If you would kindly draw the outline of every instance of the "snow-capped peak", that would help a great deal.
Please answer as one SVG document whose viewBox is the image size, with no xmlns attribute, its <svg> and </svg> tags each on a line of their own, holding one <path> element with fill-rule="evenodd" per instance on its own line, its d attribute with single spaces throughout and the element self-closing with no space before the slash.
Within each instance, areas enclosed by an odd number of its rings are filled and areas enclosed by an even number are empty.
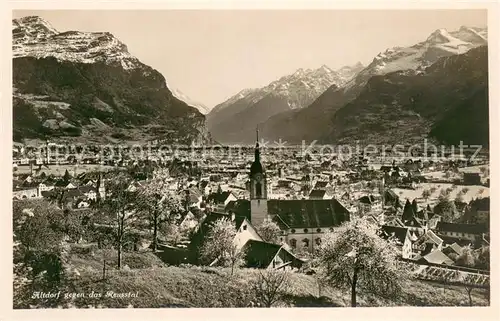
<svg viewBox="0 0 500 321">
<path fill-rule="evenodd" d="M 333 85 L 343 85 L 348 79 L 345 75 L 333 70 L 325 65 L 323 65 L 316 69 L 308 69 L 300 68 L 291 74 L 282 77 L 259 89 L 250 89 L 244 90 L 215 107 L 212 111 L 212 114 L 229 106 L 239 100 L 245 100 L 249 104 L 253 104 L 259 101 L 269 95 L 277 96 L 285 100 L 290 108 L 293 109 L 305 107 L 309 104 L 328 88 Z M 353 75 L 353 70 L 346 75 L 349 77 Z"/>
<path fill-rule="evenodd" d="M 126 46 L 109 32 L 88 32 L 72 31 L 60 32 L 53 28 L 50 23 L 38 16 L 30 16 L 12 20 L 13 46 L 13 57 L 34 57 L 38 58 L 53 57 L 62 61 L 69 61 L 81 63 L 93 63 L 97 62 L 118 63 L 125 69 L 134 69 L 141 65 L 138 60 L 129 53 Z"/>
<path fill-rule="evenodd" d="M 432 43 L 435 44 L 450 42 L 455 40 L 457 38 L 455 38 L 451 35 L 450 35 L 446 29 L 437 29 L 427 38 L 426 42 Z"/>
<path fill-rule="evenodd" d="M 345 87 L 346 91 L 354 87 L 361 88 L 366 82 L 370 78 L 374 75 L 381 75 L 397 71 L 412 70 L 421 71 L 439 59 L 439 58 L 464 53 L 475 47 L 487 44 L 487 28 L 471 28 L 463 26 L 459 30 L 450 32 L 445 29 L 437 29 L 428 36 L 426 40 L 409 47 L 394 47 L 386 50 L 378 54 L 368 66 L 359 72 L 358 76 L 350 81 Z"/>
<path fill-rule="evenodd" d="M 183 101 L 184 102 L 188 105 L 194 107 L 199 110 L 202 114 L 208 114 L 210 110 L 211 109 L 201 103 L 197 102 L 193 100 L 178 89 L 176 88 L 172 88 L 174 89 L 171 89 L 172 94 L 178 99 Z"/>
<path fill-rule="evenodd" d="M 55 34 L 59 33 L 50 23 L 38 16 L 28 16 L 13 20 L 12 29 L 20 28 L 24 28 L 24 30 L 31 33 L 50 34 Z"/>
<path fill-rule="evenodd" d="M 475 43 L 480 45 L 482 44 L 486 44 L 487 42 L 487 31 L 486 29 L 478 28 L 473 28 L 465 26 L 461 26 L 459 30 L 454 32 L 449 33 L 454 37 L 466 42 Z"/>
<path fill-rule="evenodd" d="M 331 73 L 334 71 L 328 67 L 329 66 L 323 65 L 320 67 L 321 72 L 322 71 L 327 73 Z"/>
</svg>

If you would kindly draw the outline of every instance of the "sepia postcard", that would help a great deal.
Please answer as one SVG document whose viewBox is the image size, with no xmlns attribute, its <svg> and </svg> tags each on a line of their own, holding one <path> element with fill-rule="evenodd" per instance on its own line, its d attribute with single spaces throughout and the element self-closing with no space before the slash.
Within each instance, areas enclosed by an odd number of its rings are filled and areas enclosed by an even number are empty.
<svg viewBox="0 0 500 321">
<path fill-rule="evenodd" d="M 4 301 L 10 318 L 46 319 L 131 317 L 169 319 L 197 319 L 272 318 L 359 319 L 416 318 L 484 320 L 498 318 L 494 252 L 490 255 L 497 216 L 493 213 L 495 134 L 498 103 L 498 3 L 417 3 L 312 4 L 292 2 L 260 4 L 230 2 L 198 3 L 92 3 L 82 4 L 13 2 L 4 15 L 4 62 L 2 91 L 5 157 L 4 228 Z"/>
</svg>

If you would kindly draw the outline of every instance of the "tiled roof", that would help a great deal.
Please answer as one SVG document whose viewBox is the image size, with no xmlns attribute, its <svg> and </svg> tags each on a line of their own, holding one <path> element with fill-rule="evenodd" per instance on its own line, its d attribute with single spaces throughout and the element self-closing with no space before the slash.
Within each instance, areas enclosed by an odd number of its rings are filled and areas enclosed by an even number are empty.
<svg viewBox="0 0 500 321">
<path fill-rule="evenodd" d="M 447 255 L 453 253 L 457 255 L 461 255 L 463 250 L 461 246 L 456 243 L 453 243 L 442 249 L 443 253 Z"/>
<path fill-rule="evenodd" d="M 245 245 L 243 249 L 246 253 L 246 259 L 247 267 L 256 268 L 267 268 L 271 263 L 274 257 L 280 252 L 284 254 L 285 258 L 285 262 L 291 262 L 291 265 L 295 267 L 300 267 L 304 262 L 293 255 L 280 245 L 254 240 L 249 240 Z"/>
<path fill-rule="evenodd" d="M 245 245 L 243 249 L 246 253 L 247 267 L 258 268 L 267 268 L 270 264 L 282 246 L 278 245 L 256 240 L 249 240 Z"/>
<path fill-rule="evenodd" d="M 323 189 L 327 187 L 328 183 L 329 182 L 323 181 L 317 181 L 314 187 L 314 189 Z"/>
<path fill-rule="evenodd" d="M 389 237 L 393 237 L 399 242 L 402 244 L 404 243 L 408 232 L 408 228 L 384 225 L 382 226 L 381 227 L 380 236 L 385 239 L 388 239 Z"/>
<path fill-rule="evenodd" d="M 449 257 L 439 250 L 435 250 L 424 256 L 423 259 L 424 260 L 429 263 L 440 264 L 453 264 L 454 262 Z"/>
<path fill-rule="evenodd" d="M 84 193 L 88 193 L 88 192 L 92 191 L 96 192 L 96 188 L 95 188 L 92 186 L 82 186 L 77 189 Z"/>
<path fill-rule="evenodd" d="M 231 201 L 226 205 L 225 210 L 227 213 L 231 212 L 238 216 L 242 216 L 246 217 L 250 220 L 251 214 L 250 216 L 251 212 L 250 201 L 248 200 L 240 199 L 235 201 Z"/>
<path fill-rule="evenodd" d="M 320 199 L 324 197 L 326 193 L 326 191 L 324 190 L 315 189 L 311 191 L 309 195 L 310 198 L 320 198 Z"/>
<path fill-rule="evenodd" d="M 339 226 L 344 222 L 350 220 L 349 212 L 341 203 L 334 199 L 322 200 L 268 200 L 267 205 L 269 214 L 279 216 L 280 220 L 290 228 L 306 228 Z"/>
<path fill-rule="evenodd" d="M 366 195 L 361 197 L 357 200 L 360 201 L 362 203 L 367 204 L 371 204 L 375 202 L 375 197 L 372 195 Z"/>
<path fill-rule="evenodd" d="M 436 230 L 439 232 L 455 232 L 473 234 L 480 234 L 485 233 L 488 231 L 486 225 L 484 224 L 467 224 L 453 223 L 443 222 L 441 221 L 437 223 Z"/>
</svg>

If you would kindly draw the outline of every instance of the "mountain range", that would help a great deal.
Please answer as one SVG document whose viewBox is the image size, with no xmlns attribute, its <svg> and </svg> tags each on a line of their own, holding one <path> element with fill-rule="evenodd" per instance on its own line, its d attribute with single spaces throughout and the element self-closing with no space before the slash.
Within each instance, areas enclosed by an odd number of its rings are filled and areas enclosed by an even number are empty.
<svg viewBox="0 0 500 321">
<path fill-rule="evenodd" d="M 462 79 L 449 77 L 464 77 L 473 76 L 474 80 L 482 84 L 487 81 L 487 68 L 483 68 L 487 61 L 487 50 L 475 51 L 475 54 L 467 55 L 468 51 L 474 48 L 487 45 L 487 29 L 462 27 L 458 31 L 451 32 L 441 29 L 435 31 L 424 41 L 409 47 L 395 47 L 378 54 L 371 63 L 360 71 L 344 85 L 333 85 L 322 93 L 315 101 L 305 108 L 298 110 L 291 110 L 276 114 L 259 124 L 261 135 L 266 139 L 271 141 L 281 139 L 292 144 L 300 144 L 303 140 L 308 141 L 317 140 L 324 143 L 334 143 L 360 140 L 368 143 L 373 141 L 398 142 L 401 137 L 396 129 L 389 131 L 380 130 L 386 125 L 385 112 L 392 112 L 387 109 L 379 109 L 380 105 L 385 105 L 388 98 L 401 109 L 399 98 L 401 87 L 373 86 L 384 79 L 389 82 L 396 77 L 405 77 L 405 86 L 411 89 L 413 82 L 420 84 L 419 98 L 441 111 L 450 110 L 446 117 L 454 117 L 451 103 L 460 104 L 452 97 L 468 97 L 474 94 L 475 83 L 469 83 L 473 87 L 460 86 Z M 469 74 L 448 73 L 448 69 L 431 66 L 446 57 L 453 57 L 465 54 L 463 61 L 472 60 L 471 65 L 478 64 L 476 71 L 472 66 Z M 430 128 L 441 128 L 435 123 L 438 119 L 430 117 L 425 122 L 427 129 L 406 132 L 406 139 L 417 140 L 428 136 Z M 439 88 L 444 91 L 440 96 L 447 97 L 450 101 L 441 101 L 445 105 L 436 105 L 434 88 Z M 434 129 L 434 138 L 439 141 L 450 141 L 442 135 L 442 131 Z M 348 119 L 359 119 L 359 131 L 356 126 L 348 128 Z M 438 78 L 446 83 L 446 87 L 431 83 Z M 488 114 L 479 114 L 485 117 L 481 122 L 487 126 Z M 397 121 L 394 114 L 394 122 L 404 126 L 404 119 Z M 361 130 L 366 121 L 371 129 Z M 414 110 L 415 117 L 421 116 L 418 110 Z M 430 82 L 424 86 L 420 81 Z M 460 130 L 467 132 L 467 126 Z M 452 64 L 454 60 L 444 60 Z M 471 129 L 469 135 L 475 136 Z M 397 136 L 386 136 L 390 133 Z M 488 141 L 483 136 L 482 141 Z M 461 68 L 458 64 L 454 68 Z M 413 127 L 410 123 L 407 128 Z M 382 101 L 382 96 L 387 97 Z M 483 89 L 487 92 L 487 86 Z M 438 76 L 440 72 L 445 73 Z"/>
<path fill-rule="evenodd" d="M 277 114 L 288 111 L 299 110 L 307 106 L 332 85 L 344 85 L 364 67 L 360 62 L 352 66 L 346 66 L 337 71 L 335 71 L 324 65 L 317 69 L 299 69 L 292 74 L 284 76 L 261 88 L 246 89 L 213 108 L 207 116 L 207 123 L 209 130 L 216 141 L 227 143 L 234 143 L 249 142 L 248 138 L 254 136 L 256 126 Z"/>
<path fill-rule="evenodd" d="M 374 78 L 374 82 L 382 76 L 396 72 L 400 75 L 416 76 L 425 74 L 432 64 L 443 58 L 463 54 L 472 48 L 487 45 L 487 29 L 462 27 L 457 31 L 449 33 L 443 29 L 436 30 L 424 41 L 409 47 L 395 47 L 378 54 L 369 65 L 362 70 L 350 81 L 344 86 L 332 86 L 316 99 L 311 105 L 298 111 L 291 111 L 275 115 L 259 125 L 263 137 L 271 141 L 281 139 L 293 144 L 300 144 L 303 140 L 308 141 L 317 140 L 324 143 L 334 143 L 359 140 L 369 143 L 374 140 L 378 142 L 399 142 L 399 135 L 393 136 L 381 136 L 374 126 L 373 135 L 356 135 L 356 127 L 351 131 L 344 130 L 345 125 L 340 115 L 356 117 L 357 109 L 349 109 L 353 104 L 348 104 L 357 98 L 356 105 L 365 105 L 365 111 L 374 118 L 369 121 L 372 125 L 380 121 L 380 126 L 385 126 L 383 114 L 377 115 L 377 106 L 382 102 L 374 97 L 370 100 L 362 101 L 361 92 L 366 91 L 376 94 L 370 81 Z M 419 140 L 427 137 L 427 131 L 418 131 L 406 139 Z M 468 90 L 468 88 L 455 88 L 451 87 L 440 89 L 452 91 L 441 93 L 447 97 L 453 97 L 453 91 Z M 378 92 L 388 98 L 394 97 L 396 101 L 399 92 L 395 91 Z M 487 81 L 487 71 L 479 65 L 477 73 L 481 73 L 483 80 Z M 420 93 L 422 99 L 431 99 L 432 95 L 425 92 Z M 388 88 L 379 86 L 376 90 L 385 90 Z M 445 79 L 452 76 L 445 74 L 441 76 Z M 423 77 L 426 81 L 431 81 L 431 77 Z M 461 79 L 450 79 L 458 83 Z M 440 104 L 434 107 L 441 110 Z M 427 89 L 432 89 L 432 82 Z M 411 79 L 407 86 L 411 86 Z M 439 134 L 436 139 L 441 140 Z M 485 57 L 482 62 L 488 61 Z M 428 101 L 432 105 L 434 101 Z M 336 115 L 342 108 L 342 112 Z M 384 109 L 378 112 L 388 111 Z M 458 91 L 457 95 L 462 96 Z"/>
<path fill-rule="evenodd" d="M 31 16 L 12 20 L 13 78 L 13 132 L 15 141 L 57 139 L 104 142 L 160 140 L 170 143 L 188 144 L 194 141 L 211 141 L 212 136 L 218 143 L 253 143 L 257 125 L 262 138 L 271 141 L 281 139 L 292 145 L 315 140 L 321 143 L 348 143 L 356 141 L 367 143 L 411 143 L 426 138 L 448 144 L 464 143 L 489 145 L 487 28 L 464 27 L 452 32 L 439 28 L 421 42 L 407 47 L 394 47 L 381 52 L 365 67 L 360 63 L 334 70 L 325 65 L 315 69 L 299 69 L 260 88 L 245 89 L 211 109 L 192 100 L 180 91 L 169 87 L 164 76 L 129 53 L 126 45 L 108 32 L 58 31 L 40 17 Z"/>
<path fill-rule="evenodd" d="M 195 140 L 205 140 L 208 136 L 205 125 L 205 118 L 198 110 L 175 97 L 166 84 L 165 78 L 156 70 L 144 64 L 128 52 L 127 46 L 108 32 L 87 32 L 73 31 L 59 32 L 43 19 L 37 16 L 30 16 L 12 20 L 13 50 L 13 133 L 15 142 L 27 139 L 48 139 L 63 138 L 88 141 L 109 141 L 161 139 L 168 142 L 183 143 L 187 144 Z"/>
</svg>

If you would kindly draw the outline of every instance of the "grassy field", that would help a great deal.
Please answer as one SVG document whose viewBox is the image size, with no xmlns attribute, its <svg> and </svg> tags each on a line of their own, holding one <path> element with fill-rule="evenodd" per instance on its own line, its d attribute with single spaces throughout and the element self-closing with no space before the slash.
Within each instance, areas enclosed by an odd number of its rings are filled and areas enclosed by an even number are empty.
<svg viewBox="0 0 500 321">
<path fill-rule="evenodd" d="M 465 202 L 469 202 L 473 199 L 490 197 L 490 192 L 488 187 L 477 185 L 456 185 L 448 183 L 421 183 L 413 190 L 409 189 L 393 188 L 393 190 L 404 202 L 407 198 L 411 201 L 414 199 L 419 199 L 419 203 L 424 205 L 429 204 L 433 205 L 437 200 L 442 190 L 450 189 L 449 199 L 453 200 L 460 194 Z M 428 189 L 431 193 L 430 197 L 426 200 L 422 199 L 423 191 Z"/>
<path fill-rule="evenodd" d="M 256 302 L 251 286 L 258 274 L 258 270 L 248 269 L 237 270 L 231 278 L 229 269 L 202 267 L 187 267 L 165 266 L 153 253 L 125 253 L 124 260 L 125 269 L 120 270 L 109 268 L 106 279 L 102 280 L 102 262 L 105 258 L 110 264 L 114 265 L 116 252 L 108 251 L 97 251 L 93 254 L 71 254 L 70 263 L 73 268 L 69 282 L 64 286 L 63 293 L 85 293 L 87 297 L 73 299 L 69 306 L 80 307 L 111 307 L 122 308 L 126 307 L 145 308 L 176 307 L 243 307 L 250 306 Z M 456 306 L 468 304 L 467 294 L 462 287 L 436 284 L 416 280 L 412 280 L 407 283 L 403 294 L 391 300 L 368 296 L 360 293 L 358 297 L 358 306 Z M 285 291 L 284 299 L 276 306 L 287 307 L 342 307 L 350 305 L 350 294 L 325 285 L 321 285 L 321 292 L 316 279 L 312 276 L 292 272 L 289 284 Z M 472 292 L 474 305 L 488 305 L 486 290 L 476 289 Z M 105 297 L 108 291 L 119 293 L 133 293 L 135 297 Z M 88 293 L 101 293 L 102 297 L 89 298 Z"/>
</svg>

